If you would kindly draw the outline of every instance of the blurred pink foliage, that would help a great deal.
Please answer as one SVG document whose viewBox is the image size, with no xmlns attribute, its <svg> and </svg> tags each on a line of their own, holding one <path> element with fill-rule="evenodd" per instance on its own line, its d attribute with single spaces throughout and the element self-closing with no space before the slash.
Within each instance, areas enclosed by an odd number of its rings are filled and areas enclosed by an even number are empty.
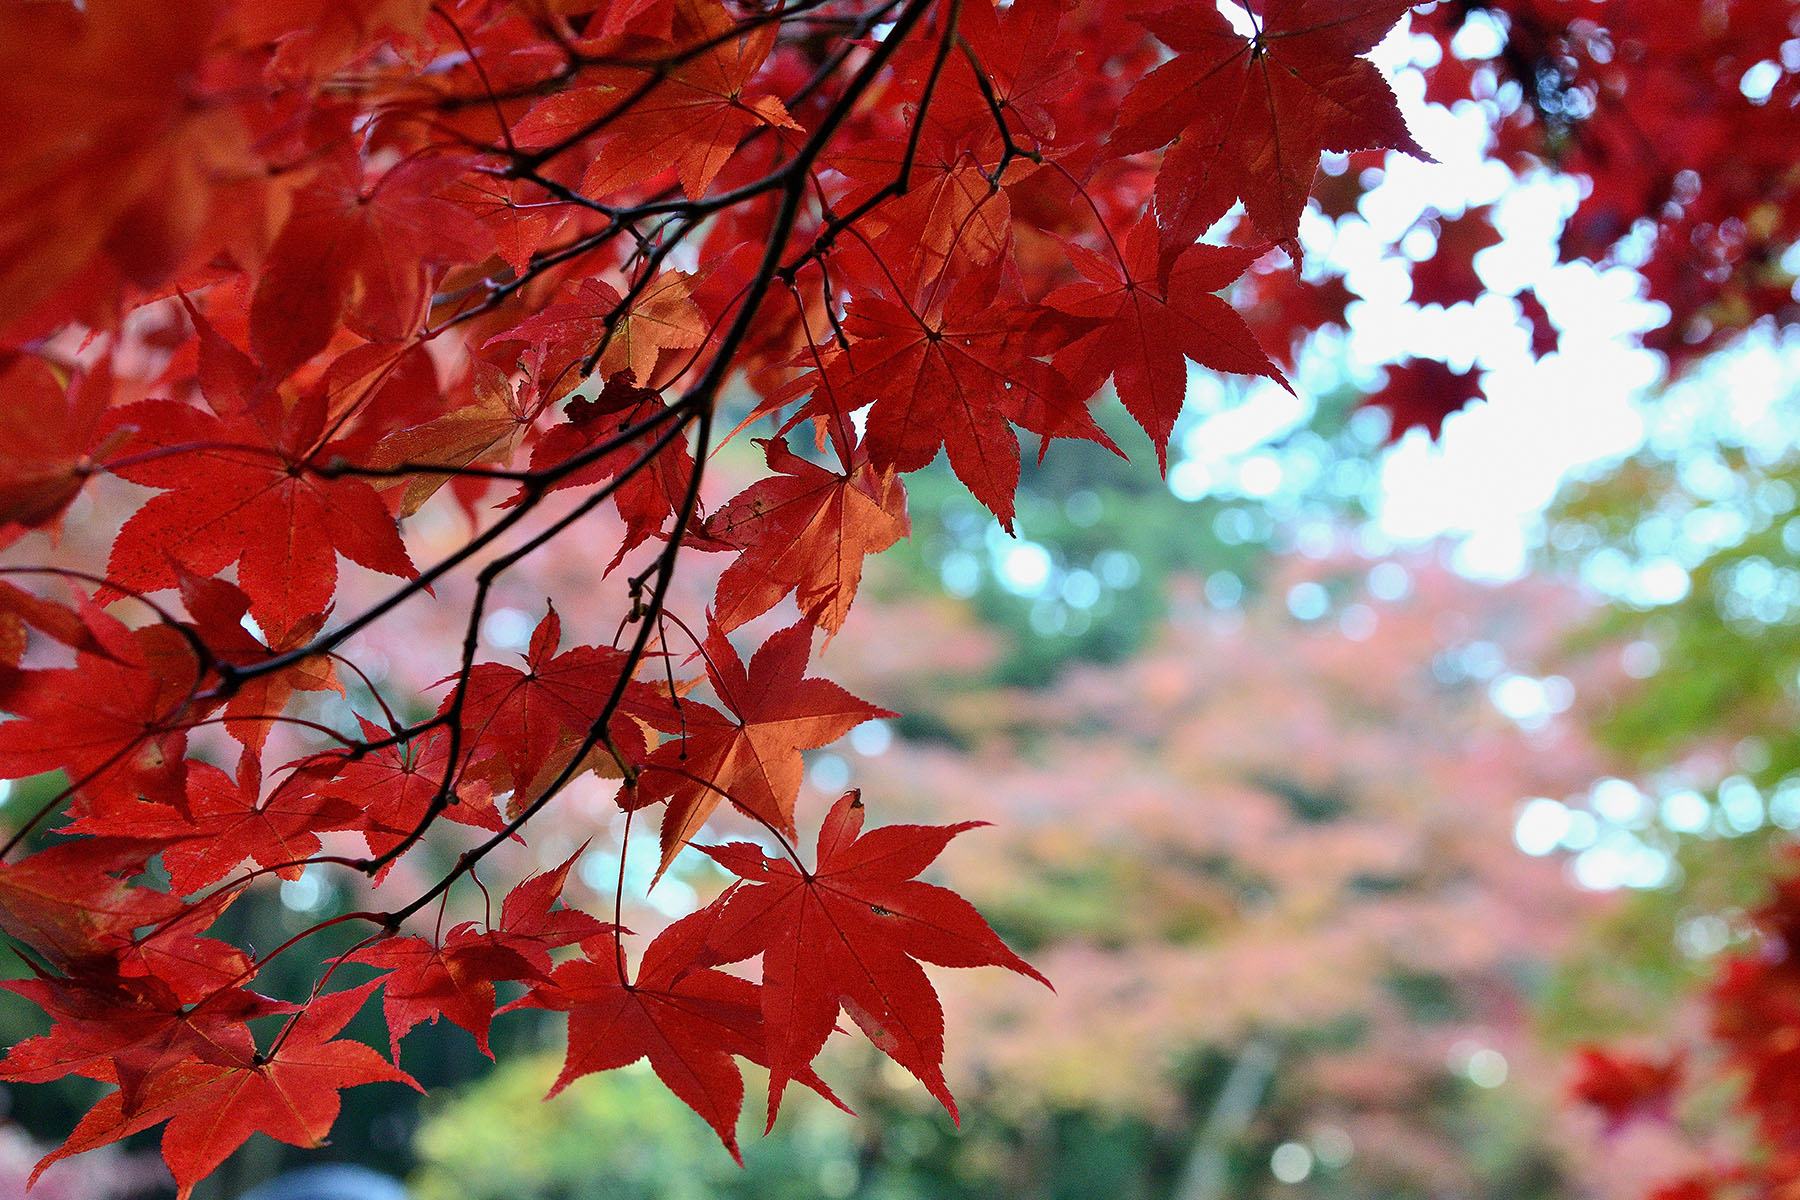
<svg viewBox="0 0 1800 1200">
<path fill-rule="evenodd" d="M 114 1200 L 168 1184 L 169 1174 L 155 1154 L 130 1154 L 113 1145 L 51 1165 L 30 1189 L 29 1200 Z M 33 1141 L 17 1126 L 0 1124 L 0 1200 L 27 1200 L 27 1182 L 36 1163 L 52 1148 Z"/>
<path fill-rule="evenodd" d="M 1566 797 L 1615 769 L 1571 713 L 1521 725 L 1491 702 L 1490 679 L 1556 658 L 1568 631 L 1592 612 L 1573 588 L 1535 577 L 1497 588 L 1462 579 L 1426 555 L 1403 560 L 1408 587 L 1392 601 L 1370 594 L 1366 559 L 1284 561 L 1248 610 L 1209 608 L 1194 581 L 1176 580 L 1173 617 L 1149 651 L 1118 667 L 1078 666 L 1047 691 L 995 691 L 966 684 L 980 632 L 940 602 L 850 623 L 830 658 L 845 684 L 905 712 L 931 712 L 965 745 L 896 743 L 862 781 L 885 807 L 925 821 L 952 811 L 995 821 L 944 855 L 947 878 L 1028 949 L 1059 990 L 1052 1004 L 971 972 L 945 978 L 963 1088 L 986 1082 L 992 1102 L 1018 1109 L 1081 1104 L 1181 1120 L 1178 1067 L 1205 1047 L 1233 1055 L 1255 1040 L 1296 1047 L 1279 1065 L 1284 1095 L 1300 1097 L 1296 1121 L 1349 1134 L 1360 1177 L 1429 1186 L 1433 1195 L 1467 1191 L 1475 1168 L 1467 1148 L 1429 1114 L 1446 1079 L 1483 1080 L 1524 1136 L 1542 1142 L 1597 1196 L 1627 1198 L 1688 1160 L 1667 1130 L 1632 1131 L 1627 1163 L 1564 1101 L 1568 1047 L 1544 1043 L 1532 1027 L 1529 989 L 1609 902 L 1574 885 L 1560 860 L 1524 856 L 1511 840 L 1521 802 L 1532 796 Z M 1293 585 L 1323 584 L 1344 622 L 1296 620 L 1279 601 Z M 1618 674 L 1606 655 L 1557 666 L 1574 674 L 1577 693 L 1601 703 Z M 1423 1017 L 1404 995 L 1409 979 L 1445 989 L 1452 1011 Z M 929 625 L 934 636 L 904 656 L 879 631 Z M 1346 1046 L 1305 1043 L 1304 1035 L 1330 1028 L 1355 1030 Z M 937 641 L 959 647 L 950 667 L 928 653 Z"/>
</svg>

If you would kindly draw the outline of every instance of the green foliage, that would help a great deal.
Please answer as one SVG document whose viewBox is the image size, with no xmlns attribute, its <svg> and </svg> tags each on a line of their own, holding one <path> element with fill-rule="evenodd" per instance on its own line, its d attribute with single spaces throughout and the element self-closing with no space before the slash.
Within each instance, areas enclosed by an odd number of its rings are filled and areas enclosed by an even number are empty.
<svg viewBox="0 0 1800 1200">
<path fill-rule="evenodd" d="M 711 1132 L 643 1068 L 585 1078 L 540 1106 L 557 1069 L 553 1056 L 517 1058 L 437 1106 L 417 1135 L 420 1168 L 409 1183 L 419 1200 L 569 1200 L 602 1196 L 609 1200 L 838 1200 L 852 1195 L 869 1200 L 974 1200 L 1004 1194 L 1048 1200 L 1074 1200 L 1097 1195 L 1146 1198 L 1161 1194 L 1167 1156 L 1155 1153 L 1153 1128 L 1143 1120 L 1073 1112 L 1008 1121 L 990 1106 L 971 1112 L 958 1132 L 941 1116 L 885 1090 L 878 1075 L 862 1072 L 856 1100 L 861 1122 L 810 1098 L 789 1103 L 772 1137 L 750 1141 L 756 1121 L 747 1116 L 741 1130 L 748 1148 L 742 1170 L 717 1155 Z M 754 1095 L 764 1082 L 754 1074 L 747 1084 Z"/>
<path fill-rule="evenodd" d="M 1551 542 L 1560 557 L 1617 602 L 1607 618 L 1587 634 L 1587 642 L 1636 639 L 1634 673 L 1648 677 L 1599 716 L 1595 731 L 1609 746 L 1646 770 L 1664 768 L 1703 741 L 1754 739 L 1736 764 L 1759 786 L 1772 787 L 1800 767 L 1800 514 L 1800 455 L 1787 432 L 1800 399 L 1800 393 L 1745 402 L 1755 415 L 1715 410 L 1680 421 L 1680 436 L 1653 437 L 1648 447 L 1600 477 L 1570 491 L 1552 515 Z"/>
<path fill-rule="evenodd" d="M 539 1103 L 558 1073 L 558 1057 L 539 1055 L 515 1059 L 438 1107 L 419 1131 L 416 1148 L 423 1164 L 411 1183 L 420 1200 L 547 1200 L 604 1195 L 610 1200 L 694 1200 L 760 1197 L 770 1200 L 809 1200 L 850 1194 L 842 1180 L 855 1181 L 854 1146 L 857 1132 L 850 1118 L 822 1106 L 795 1104 L 778 1137 L 759 1144 L 742 1171 L 717 1151 L 716 1136 L 643 1066 L 580 1080 L 552 1099 Z M 752 1136 L 755 1119 L 746 1115 L 742 1133 Z"/>
<path fill-rule="evenodd" d="M 1225 609 L 1255 602 L 1269 554 L 1282 550 L 1298 525 L 1325 525 L 1363 514 L 1369 482 L 1368 457 L 1380 440 L 1380 419 L 1367 412 L 1352 421 L 1357 395 L 1345 390 L 1318 397 L 1303 419 L 1240 447 L 1208 449 L 1208 420 L 1254 401 L 1219 391 L 1214 381 L 1191 374 L 1190 389 L 1206 382 L 1213 398 L 1177 427 L 1177 442 L 1198 454 L 1171 453 L 1172 474 L 1191 500 L 1178 497 L 1170 482 L 1140 470 L 1091 443 L 1057 444 L 1042 463 L 1025 462 L 1018 497 L 1017 538 L 1008 537 L 946 469 L 922 472 L 909 479 L 914 536 L 888 555 L 915 587 L 929 580 L 968 600 L 980 620 L 1003 634 L 1006 649 L 991 678 L 996 684 L 1042 688 L 1071 662 L 1121 663 L 1142 649 L 1168 613 L 1168 584 L 1174 574 L 1198 575 L 1210 581 L 1208 600 Z M 1096 404 L 1096 420 L 1128 448 L 1136 431 L 1121 406 L 1112 400 Z M 1008 574 L 1007 559 L 1022 554 L 1043 569 L 1042 580 Z"/>
</svg>

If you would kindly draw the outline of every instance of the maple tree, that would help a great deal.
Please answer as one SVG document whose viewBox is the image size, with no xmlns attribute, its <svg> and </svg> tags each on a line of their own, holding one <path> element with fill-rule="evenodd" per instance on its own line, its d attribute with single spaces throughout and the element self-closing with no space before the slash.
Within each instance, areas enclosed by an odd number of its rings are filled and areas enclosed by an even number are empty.
<svg viewBox="0 0 1800 1200">
<path fill-rule="evenodd" d="M 866 557 L 908 532 L 904 476 L 940 455 L 1002 526 L 1012 529 L 1025 435 L 1119 449 L 1089 408 L 1107 379 L 1164 459 L 1189 362 L 1285 385 L 1296 336 L 1343 315 L 1297 271 L 1302 231 L 1323 155 L 1423 154 L 1368 52 L 1410 12 L 1404 0 L 1269 0 L 1245 10 L 1133 0 L 814 0 L 768 5 L 705 0 L 360 0 L 354 3 L 98 0 L 10 5 L 0 30 L 1 120 L 15 161 L 0 188 L 0 336 L 9 391 L 0 456 L 0 539 L 38 548 L 95 492 L 132 498 L 103 563 L 11 568 L 0 602 L 0 778 L 61 771 L 67 784 L 17 826 L 0 869 L 0 924 L 26 952 L 34 978 L 9 985 L 56 1018 L 0 1066 L 19 1081 L 78 1074 L 114 1085 L 59 1156 L 167 1122 L 162 1151 L 184 1195 L 252 1132 L 314 1145 L 330 1131 L 339 1086 L 411 1077 L 340 1031 L 378 989 L 392 1040 L 441 1014 L 483 1038 L 503 983 L 570 1019 L 568 1078 L 643 1058 L 733 1146 L 741 1058 L 769 1065 L 771 1115 L 790 1079 L 830 1094 L 809 1064 L 844 1014 L 949 1108 L 939 1004 L 918 963 L 1001 966 L 1040 979 L 955 895 L 913 878 L 963 824 L 869 830 L 851 793 L 827 815 L 812 868 L 796 850 L 801 756 L 884 711 L 809 671 L 817 641 L 842 629 Z M 1499 154 L 1599 180 L 1570 222 L 1565 251 L 1627 256 L 1632 220 L 1652 224 L 1651 293 L 1671 305 L 1672 356 L 1789 305 L 1768 277 L 1795 231 L 1790 71 L 1759 96 L 1712 85 L 1780 55 L 1793 23 L 1781 4 L 1735 5 L 1696 39 L 1682 17 L 1640 31 L 1626 3 L 1431 6 L 1418 27 L 1443 46 L 1427 96 L 1487 95 Z M 423 935 L 460 886 L 582 776 L 612 777 L 625 819 L 660 804 L 664 870 L 724 804 L 762 827 L 767 843 L 701 847 L 741 881 L 630 956 L 622 923 L 561 906 L 561 874 L 525 879 L 485 921 Z M 596 556 L 619 585 L 613 638 L 566 648 L 553 605 L 531 635 L 523 669 L 482 656 L 491 596 L 534 552 L 601 527 L 608 508 L 624 527 Z M 258 955 L 208 932 L 246 887 L 311 868 L 368 880 L 371 898 Z M 391 698 L 354 654 L 363 631 L 403 623 L 442 585 L 466 575 L 475 585 L 436 695 Z M 1653 61 L 1679 52 L 1719 94 L 1672 158 L 1627 137 L 1646 111 L 1686 111 Z M 716 505 L 703 488 L 727 410 L 745 398 L 771 473 Z M 349 924 L 367 936 L 321 964 L 310 996 L 277 1001 L 252 988 L 268 965 Z M 1467 378 L 1426 363 L 1383 400 L 1404 425 L 1436 423 L 1465 399 Z M 726 556 L 706 612 L 671 610 L 677 564 Z M 1473 228 L 1439 238 L 1447 263 L 1421 295 L 1448 301 L 1480 278 L 1449 263 L 1488 244 Z M 728 639 L 792 597 L 800 616 L 744 655 Z M 1454 50 L 1474 20 L 1505 21 L 1502 50 L 1478 65 Z M 424 556 L 396 524 L 467 521 L 468 536 Z M 391 889 L 442 844 L 455 863 L 392 903 Z M 338 557 L 390 584 L 355 606 Z M 1547 349 L 1541 306 L 1522 293 L 1519 309 Z M 332 981 L 350 963 L 381 973 L 347 989 Z M 338 708 L 296 711 L 304 693 L 341 695 Z M 719 968 L 761 957 L 760 979 Z"/>
</svg>

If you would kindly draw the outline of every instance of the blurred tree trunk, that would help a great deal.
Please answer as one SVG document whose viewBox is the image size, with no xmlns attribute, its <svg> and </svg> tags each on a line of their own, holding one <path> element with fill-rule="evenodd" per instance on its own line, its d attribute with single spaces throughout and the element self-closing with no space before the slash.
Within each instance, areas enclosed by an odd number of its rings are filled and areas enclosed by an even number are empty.
<svg viewBox="0 0 1800 1200">
<path fill-rule="evenodd" d="M 1222 1200 L 1229 1177 L 1230 1152 L 1237 1146 L 1255 1115 L 1280 1059 L 1271 1040 L 1255 1037 L 1242 1048 L 1212 1104 L 1173 1191 L 1170 1200 Z"/>
</svg>

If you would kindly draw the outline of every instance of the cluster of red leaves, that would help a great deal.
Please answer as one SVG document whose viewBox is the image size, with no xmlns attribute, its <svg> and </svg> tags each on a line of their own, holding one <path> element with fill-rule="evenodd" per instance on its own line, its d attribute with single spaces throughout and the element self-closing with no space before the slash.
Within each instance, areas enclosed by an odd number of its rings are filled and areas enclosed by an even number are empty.
<svg viewBox="0 0 1800 1200">
<path fill-rule="evenodd" d="M 1642 297 L 1667 307 L 1668 317 L 1643 338 L 1678 371 L 1759 321 L 1791 326 L 1800 316 L 1790 249 L 1800 237 L 1800 177 L 1792 167 L 1800 88 L 1792 47 L 1800 36 L 1800 13 L 1779 0 L 1645 4 L 1622 0 L 1574 6 L 1562 0 L 1445 1 L 1418 9 L 1413 29 L 1436 40 L 1436 63 L 1425 68 L 1426 99 L 1445 105 L 1479 103 L 1492 133 L 1486 157 L 1524 180 L 1550 169 L 1581 181 L 1580 198 L 1561 235 L 1560 258 L 1634 267 L 1643 278 Z M 1412 267 L 1412 301 L 1420 306 L 1471 303 L 1486 292 L 1474 257 L 1501 242 L 1488 208 L 1473 208 L 1450 220 L 1428 213 L 1422 223 L 1434 242 L 1432 255 Z M 1391 410 L 1395 435 L 1417 425 L 1436 435 L 1445 417 L 1482 395 L 1479 376 L 1425 357 L 1390 370 L 1386 388 L 1370 400 Z M 1532 289 L 1513 295 L 1536 358 L 1555 350 L 1559 333 Z"/>
<path fill-rule="evenodd" d="M 940 455 L 1003 526 L 1013 522 L 1023 434 L 1115 446 L 1088 408 L 1108 379 L 1164 459 L 1190 364 L 1284 382 L 1258 335 L 1285 350 L 1348 294 L 1301 282 L 1267 252 L 1295 242 L 1323 154 L 1418 150 L 1368 52 L 1409 11 L 1407 0 L 1263 0 L 1242 29 L 1204 0 L 442 0 L 92 0 L 15 5 L 0 24 L 0 122 L 12 163 L 0 185 L 0 546 L 48 530 L 97 478 L 140 487 L 103 569 L 0 591 L 0 779 L 62 771 L 68 784 L 3 849 L 53 825 L 59 842 L 0 867 L 0 925 L 30 954 L 36 978 L 14 986 L 57 1020 L 0 1066 L 9 1079 L 81 1073 L 116 1085 L 62 1153 L 168 1121 L 164 1152 L 184 1192 L 252 1132 L 316 1144 L 336 1114 L 335 1088 L 405 1074 L 339 1033 L 366 995 L 381 989 L 391 1040 L 442 1014 L 484 1040 L 502 982 L 567 1017 L 575 1034 L 563 1080 L 644 1058 L 732 1144 L 742 1057 L 772 1071 L 771 1113 L 789 1079 L 830 1094 L 810 1065 L 842 1013 L 946 1103 L 941 1013 L 918 962 L 1030 970 L 956 897 L 913 879 L 961 826 L 860 831 L 861 808 L 847 797 L 826 820 L 813 870 L 793 851 L 803 755 L 883 711 L 809 673 L 815 644 L 841 629 L 868 556 L 908 533 L 904 475 Z M 564 867 L 513 890 L 498 920 L 426 938 L 403 930 L 587 771 L 616 778 L 626 814 L 660 805 L 663 870 L 724 802 L 763 826 L 783 858 L 740 844 L 707 850 L 741 882 L 648 943 L 632 976 L 618 926 L 559 906 Z M 535 630 L 522 668 L 478 658 L 482 620 L 494 582 L 605 505 L 624 523 L 607 569 L 628 567 L 630 603 L 612 644 L 564 647 L 554 608 Z M 342 912 L 260 959 L 207 933 L 245 886 L 315 866 L 380 884 L 429 836 L 467 846 L 438 882 L 384 912 Z M 477 597 L 438 702 L 389 703 L 341 653 L 353 637 L 464 569 Z M 752 392 L 768 474 L 709 511 L 700 500 L 726 382 Z M 298 1002 L 251 990 L 268 960 L 345 921 L 371 930 Z M 415 564 L 396 526 L 446 489 L 475 530 L 455 551 Z M 707 614 L 665 611 L 683 550 L 727 556 Z M 364 611 L 338 614 L 340 556 L 397 582 Z M 799 618 L 744 656 L 727 637 L 791 599 Z M 1421 294 L 1447 301 L 1475 277 L 1447 262 Z M 346 962 L 380 972 L 364 986 L 325 990 Z M 1439 233 L 1446 254 L 1473 255 L 1486 236 Z M 301 693 L 339 693 L 306 721 L 290 710 Z M 761 982 L 718 969 L 760 956 Z M 250 1021 L 282 1022 L 258 1049 Z M 1196 242 L 1241 210 L 1221 242 Z"/>
<path fill-rule="evenodd" d="M 811 869 L 793 850 L 804 754 L 887 712 L 810 673 L 814 644 L 842 626 L 868 556 L 908 533 L 904 474 L 943 454 L 973 493 L 1010 527 L 1025 434 L 1113 445 L 1088 410 L 1108 378 L 1164 457 L 1189 364 L 1283 380 L 1242 317 L 1220 296 L 1273 243 L 1291 244 L 1323 151 L 1415 147 L 1366 51 L 1406 14 L 1403 0 L 1338 7 L 1280 0 L 1246 36 L 1205 5 L 963 0 L 822 0 L 770 9 L 711 0 L 400 0 L 274 5 L 251 0 L 26 5 L 0 27 L 1 125 L 19 165 L 0 190 L 0 331 L 13 398 L 0 459 L 0 537 L 52 529 L 92 479 L 107 475 L 148 490 L 116 534 L 104 570 L 38 591 L 0 586 L 0 779 L 62 771 L 68 784 L 12 841 L 54 823 L 56 843 L 0 868 L 0 925 L 26 951 L 34 977 L 11 985 L 55 1020 L 0 1064 L 4 1078 L 38 1082 L 74 1072 L 116 1085 L 51 1160 L 166 1122 L 163 1152 L 184 1194 L 253 1132 L 313 1145 L 329 1132 L 341 1087 L 410 1077 L 372 1048 L 338 1035 L 367 997 L 380 991 L 394 1057 L 408 1030 L 444 1015 L 486 1045 L 502 986 L 569 1018 L 570 1056 L 558 1083 L 643 1059 L 736 1150 L 742 1057 L 769 1069 L 771 1122 L 789 1080 L 832 1096 L 811 1065 L 843 1014 L 947 1106 L 942 1011 L 920 964 L 1001 966 L 1038 978 L 959 897 L 915 878 L 967 824 L 863 830 L 855 792 L 826 816 Z M 706 850 L 740 882 L 629 957 L 618 925 L 560 905 L 568 864 L 513 888 L 498 916 L 425 936 L 407 925 L 586 771 L 618 777 L 621 810 L 661 809 L 660 875 L 726 803 L 766 828 L 781 857 L 742 842 Z M 479 659 L 477 631 L 494 581 L 603 503 L 625 523 L 608 569 L 635 563 L 616 644 L 566 647 L 552 607 L 518 666 Z M 331 868 L 380 884 L 428 835 L 469 845 L 438 883 L 385 912 L 343 912 L 260 958 L 210 933 L 219 914 L 255 880 Z M 408 724 L 339 654 L 350 637 L 465 565 L 480 572 L 467 640 L 431 716 Z M 708 513 L 699 497 L 726 378 L 745 379 L 780 432 L 760 444 L 769 473 Z M 322 967 L 312 996 L 280 1001 L 254 990 L 269 959 L 344 921 L 372 932 Z M 396 527 L 447 484 L 476 529 L 463 548 L 420 568 Z M 698 635 L 664 606 L 681 549 L 730 555 Z M 372 609 L 338 615 L 339 556 L 399 581 Z M 727 636 L 791 598 L 801 618 L 743 655 Z M 1254 225 L 1248 245 L 1194 244 L 1239 199 Z M 306 723 L 288 710 L 306 692 L 340 696 Z M 335 992 L 329 980 L 352 963 L 376 976 Z"/>
<path fill-rule="evenodd" d="M 1582 177 L 1588 185 L 1561 237 L 1562 258 L 1610 258 L 1628 237 L 1655 243 L 1642 262 L 1647 298 L 1668 306 L 1670 318 L 1646 339 L 1678 367 L 1721 345 L 1744 326 L 1769 316 L 1786 325 L 1798 317 L 1793 274 L 1780 260 L 1800 235 L 1800 180 L 1795 177 L 1792 148 L 1800 86 L 1788 48 L 1800 33 L 1800 14 L 1781 2 L 1662 6 L 1648 20 L 1643 7 L 1620 0 L 1591 5 L 1574 21 L 1559 2 L 1508 3 L 1507 73 L 1522 85 L 1520 108 L 1497 126 L 1496 156 L 1522 167 L 1530 158 Z"/>
<path fill-rule="evenodd" d="M 1711 1010 L 1711 1035 L 1723 1056 L 1718 1069 L 1739 1084 L 1736 1106 L 1749 1122 L 1755 1145 L 1743 1158 L 1674 1180 L 1657 1190 L 1650 1200 L 1788 1200 L 1800 1178 L 1800 874 L 1775 880 L 1771 900 L 1751 914 L 1748 947 L 1721 959 L 1707 999 Z M 1579 1072 L 1570 1089 L 1574 1098 L 1603 1112 L 1609 1133 L 1638 1118 L 1670 1120 L 1673 1105 L 1691 1073 L 1681 1051 L 1660 1062 L 1590 1047 L 1579 1054 Z"/>
</svg>

